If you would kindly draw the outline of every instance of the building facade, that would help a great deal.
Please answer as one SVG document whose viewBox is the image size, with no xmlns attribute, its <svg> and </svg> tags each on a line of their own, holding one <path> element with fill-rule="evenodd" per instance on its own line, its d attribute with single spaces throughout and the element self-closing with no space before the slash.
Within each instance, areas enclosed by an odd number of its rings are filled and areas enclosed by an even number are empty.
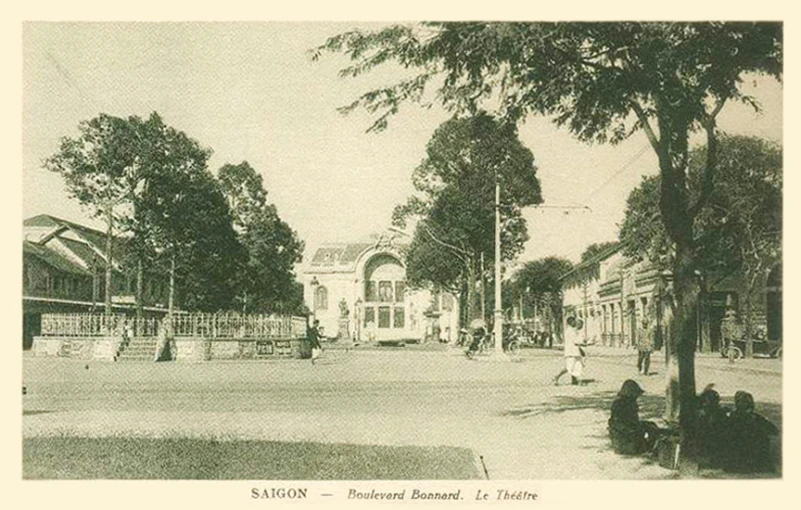
<svg viewBox="0 0 801 510">
<path fill-rule="evenodd" d="M 575 315 L 583 319 L 585 339 L 600 345 L 615 346 L 636 346 L 638 325 L 643 316 L 648 316 L 652 323 L 661 326 L 666 313 L 666 298 L 669 294 L 671 275 L 669 271 L 662 271 L 649 261 L 637 261 L 624 256 L 619 243 L 577 266 L 562 278 L 564 293 L 564 316 Z M 722 346 L 722 323 L 728 309 L 733 310 L 742 317 L 744 312 L 741 296 L 744 292 L 744 277 L 740 274 L 709 276 L 706 281 L 707 294 L 698 303 L 697 317 L 698 347 L 700 351 L 718 351 Z M 782 307 L 781 260 L 776 260 L 762 277 L 755 290 L 754 310 L 755 328 L 764 330 L 767 340 L 782 341 Z"/>
<path fill-rule="evenodd" d="M 459 317 L 458 302 L 451 294 L 409 289 L 406 284 L 405 254 L 408 247 L 408 238 L 400 233 L 387 232 L 364 241 L 351 243 L 326 243 L 318 248 L 303 273 L 305 303 L 314 317 L 319 320 L 326 337 L 348 338 L 355 341 L 427 341 L 439 339 L 447 341 L 457 338 Z"/>
<path fill-rule="evenodd" d="M 41 330 L 41 314 L 46 313 L 58 313 L 102 311 L 105 299 L 106 235 L 99 231 L 48 215 L 39 215 L 23 221 L 23 348 L 30 348 L 33 339 Z M 133 272 L 125 270 L 117 261 L 124 259 L 126 239 L 117 237 L 113 240 L 114 268 L 112 279 L 112 305 L 116 312 L 134 313 L 136 276 Z M 162 314 L 166 312 L 168 281 L 164 275 L 145 274 L 143 300 L 147 312 L 151 314 Z"/>
</svg>

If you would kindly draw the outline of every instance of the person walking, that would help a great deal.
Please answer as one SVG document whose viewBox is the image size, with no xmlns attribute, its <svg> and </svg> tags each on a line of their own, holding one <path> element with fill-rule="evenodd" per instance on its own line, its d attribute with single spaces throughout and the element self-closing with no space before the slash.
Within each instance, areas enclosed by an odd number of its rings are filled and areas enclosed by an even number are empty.
<svg viewBox="0 0 801 510">
<path fill-rule="evenodd" d="M 314 364 L 319 357 L 322 349 L 320 342 L 320 331 L 319 320 L 314 319 L 313 326 L 308 329 L 307 334 L 307 341 L 309 342 L 311 349 L 311 363 Z"/>
<path fill-rule="evenodd" d="M 567 326 L 564 332 L 564 351 L 565 367 L 553 378 L 553 384 L 558 385 L 561 377 L 565 374 L 569 374 L 571 379 L 571 385 L 581 385 L 586 352 L 581 348 L 586 345 L 581 338 L 581 333 L 583 325 L 583 321 L 571 315 L 567 320 Z"/>
<path fill-rule="evenodd" d="M 643 375 L 649 375 L 650 361 L 651 354 L 655 347 L 655 337 L 653 328 L 651 327 L 647 317 L 643 316 L 637 334 L 638 361 L 637 365 L 639 373 Z"/>
</svg>

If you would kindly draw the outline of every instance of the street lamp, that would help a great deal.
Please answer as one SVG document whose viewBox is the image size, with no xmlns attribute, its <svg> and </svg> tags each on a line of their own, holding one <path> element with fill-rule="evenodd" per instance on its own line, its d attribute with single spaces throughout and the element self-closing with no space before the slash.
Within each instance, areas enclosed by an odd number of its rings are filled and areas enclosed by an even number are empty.
<svg viewBox="0 0 801 510">
<path fill-rule="evenodd" d="M 313 321 L 316 320 L 316 291 L 319 285 L 319 281 L 317 279 L 315 275 L 310 282 L 311 291 L 312 311 L 312 317 Z"/>
</svg>

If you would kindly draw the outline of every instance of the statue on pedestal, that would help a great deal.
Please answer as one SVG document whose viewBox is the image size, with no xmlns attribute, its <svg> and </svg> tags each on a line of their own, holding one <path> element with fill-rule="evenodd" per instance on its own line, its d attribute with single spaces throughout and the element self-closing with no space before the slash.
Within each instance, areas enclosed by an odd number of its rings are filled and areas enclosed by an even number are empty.
<svg viewBox="0 0 801 510">
<path fill-rule="evenodd" d="M 338 322 L 338 331 L 337 338 L 343 340 L 350 340 L 349 323 L 349 309 L 346 301 L 343 297 L 339 303 L 340 314 Z"/>
</svg>

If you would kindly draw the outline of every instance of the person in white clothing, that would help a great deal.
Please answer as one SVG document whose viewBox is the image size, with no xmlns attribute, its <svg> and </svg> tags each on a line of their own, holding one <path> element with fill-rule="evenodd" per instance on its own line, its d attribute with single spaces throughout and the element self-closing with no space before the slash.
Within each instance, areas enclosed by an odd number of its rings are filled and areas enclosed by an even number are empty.
<svg viewBox="0 0 801 510">
<path fill-rule="evenodd" d="M 571 378 L 571 385 L 580 385 L 583 372 L 585 353 L 582 347 L 586 346 L 582 338 L 582 333 L 583 321 L 571 315 L 567 320 L 567 326 L 564 332 L 564 349 L 565 367 L 555 376 L 553 382 L 557 386 L 562 375 L 569 374 Z"/>
</svg>

